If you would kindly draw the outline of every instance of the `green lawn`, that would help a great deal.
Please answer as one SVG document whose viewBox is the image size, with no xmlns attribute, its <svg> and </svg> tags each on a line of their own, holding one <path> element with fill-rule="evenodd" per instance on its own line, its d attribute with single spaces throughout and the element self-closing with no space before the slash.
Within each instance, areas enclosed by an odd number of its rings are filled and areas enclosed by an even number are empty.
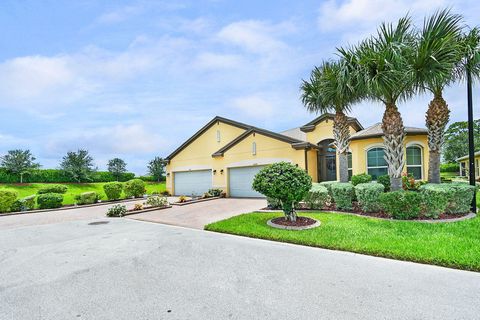
<svg viewBox="0 0 480 320">
<path fill-rule="evenodd" d="M 311 246 L 348 251 L 403 260 L 432 264 L 461 269 L 480 271 L 480 218 L 458 222 L 433 224 L 407 221 L 391 221 L 334 213 L 301 213 L 301 215 L 315 218 L 321 221 L 321 226 L 314 229 L 299 231 L 292 231 L 276 229 L 266 225 L 267 220 L 283 215 L 279 213 L 257 213 L 239 215 L 232 218 L 207 225 L 206 230 Z"/>
<path fill-rule="evenodd" d="M 75 195 L 85 192 L 94 191 L 101 195 L 103 201 L 107 199 L 103 190 L 104 183 L 89 183 L 81 184 L 69 183 L 64 185 L 68 186 L 68 190 L 66 194 L 64 194 L 64 205 L 73 204 Z M 21 185 L 13 184 L 0 184 L 0 190 L 4 189 L 17 191 L 19 198 L 22 198 L 31 195 L 36 194 L 39 189 L 44 186 L 49 184 L 35 183 L 31 184 L 25 184 Z M 159 192 L 165 191 L 165 182 L 160 183 L 146 183 L 147 193 L 150 194 L 154 191 Z"/>
</svg>

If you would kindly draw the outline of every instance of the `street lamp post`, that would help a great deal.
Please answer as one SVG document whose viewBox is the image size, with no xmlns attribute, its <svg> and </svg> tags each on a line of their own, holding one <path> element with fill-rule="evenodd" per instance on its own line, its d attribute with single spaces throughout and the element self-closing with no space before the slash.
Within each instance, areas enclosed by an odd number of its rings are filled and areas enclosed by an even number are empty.
<svg viewBox="0 0 480 320">
<path fill-rule="evenodd" d="M 469 179 L 470 185 L 475 186 L 475 163 L 474 165 L 475 157 L 474 139 L 473 124 L 473 112 L 472 89 L 472 78 L 470 70 L 467 67 L 467 94 L 468 116 L 468 132 L 469 154 Z M 471 206 L 472 212 L 476 213 L 476 192 L 475 190 Z"/>
</svg>

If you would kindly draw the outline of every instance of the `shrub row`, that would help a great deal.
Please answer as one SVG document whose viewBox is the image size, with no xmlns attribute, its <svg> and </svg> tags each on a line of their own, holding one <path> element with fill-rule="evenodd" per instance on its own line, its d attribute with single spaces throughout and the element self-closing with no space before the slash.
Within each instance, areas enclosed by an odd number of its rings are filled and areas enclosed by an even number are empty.
<svg viewBox="0 0 480 320">
<path fill-rule="evenodd" d="M 75 183 L 75 181 L 67 174 L 63 171 L 58 169 L 37 169 L 39 170 L 34 170 L 29 174 L 24 175 L 23 180 L 26 183 Z M 106 171 L 97 171 L 92 173 L 89 182 L 105 182 L 116 181 L 116 178 L 110 172 Z M 20 179 L 19 175 L 6 172 L 4 169 L 0 169 L 0 183 L 18 183 Z M 119 181 L 127 181 L 133 179 L 136 175 L 133 173 L 123 173 L 120 177 Z"/>
<path fill-rule="evenodd" d="M 327 182 L 321 183 L 314 183 L 311 189 L 306 195 L 303 201 L 308 209 L 322 209 L 329 205 L 330 202 L 334 202 L 337 209 L 344 210 L 352 210 L 352 202 L 357 200 L 361 210 L 365 212 L 377 212 L 382 210 L 395 219 L 415 219 L 421 214 L 434 219 L 438 218 L 441 213 L 457 214 L 469 212 L 472 198 L 473 199 L 475 187 L 469 185 L 465 183 L 433 184 L 425 184 L 420 187 L 418 191 L 406 191 L 402 190 L 393 192 L 385 192 L 385 186 L 380 183 L 360 183 L 355 186 L 351 183 Z M 273 209 L 280 207 L 275 199 L 268 199 L 269 207 Z"/>
<path fill-rule="evenodd" d="M 440 167 L 440 172 L 458 172 L 460 171 L 460 167 L 458 163 L 448 163 L 444 164 L 441 164 Z"/>
</svg>

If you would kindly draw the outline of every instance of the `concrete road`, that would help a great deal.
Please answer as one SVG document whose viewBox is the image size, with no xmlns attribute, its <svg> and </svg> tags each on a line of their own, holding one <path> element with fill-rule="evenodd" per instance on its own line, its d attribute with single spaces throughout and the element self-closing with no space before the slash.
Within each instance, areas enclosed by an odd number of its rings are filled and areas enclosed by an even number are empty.
<svg viewBox="0 0 480 320">
<path fill-rule="evenodd" d="M 264 208 L 268 205 L 266 199 L 244 199 L 226 198 L 222 199 L 211 200 L 182 206 L 173 206 L 169 209 L 147 212 L 128 216 L 128 218 L 133 219 L 186 227 L 199 229 L 203 229 L 206 224 L 225 219 L 244 213 L 250 212 Z"/>
<path fill-rule="evenodd" d="M 0 232 L 0 319 L 96 319 L 223 319 L 316 319 L 480 319 L 480 274 L 476 273 L 372 257 L 213 233 L 203 231 L 124 219 L 104 219 L 89 221 L 74 221 L 55 224 L 6 229 Z"/>
</svg>

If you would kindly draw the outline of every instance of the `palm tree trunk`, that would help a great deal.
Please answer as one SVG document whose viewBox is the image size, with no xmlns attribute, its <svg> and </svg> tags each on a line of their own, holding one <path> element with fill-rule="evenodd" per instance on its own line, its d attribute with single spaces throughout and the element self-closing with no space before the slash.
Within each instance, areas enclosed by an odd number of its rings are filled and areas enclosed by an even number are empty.
<svg viewBox="0 0 480 320">
<path fill-rule="evenodd" d="M 347 116 L 341 111 L 337 111 L 334 118 L 333 131 L 334 143 L 337 151 L 339 155 L 339 170 L 340 182 L 348 182 L 348 152 L 350 140 L 350 134 Z"/>
<path fill-rule="evenodd" d="M 441 92 L 434 94 L 434 98 L 430 103 L 426 115 L 426 125 L 428 132 L 429 160 L 428 181 L 431 183 L 440 183 L 440 163 L 441 149 L 444 139 L 444 132 L 449 120 L 450 111 L 446 102 L 443 98 Z"/>
<path fill-rule="evenodd" d="M 382 129 L 384 134 L 385 158 L 388 165 L 388 173 L 390 177 L 391 187 L 391 191 L 400 190 L 402 187 L 401 175 L 405 165 L 404 152 L 404 146 L 405 132 L 402 118 L 395 104 L 393 103 L 387 103 L 382 122 Z"/>
</svg>

